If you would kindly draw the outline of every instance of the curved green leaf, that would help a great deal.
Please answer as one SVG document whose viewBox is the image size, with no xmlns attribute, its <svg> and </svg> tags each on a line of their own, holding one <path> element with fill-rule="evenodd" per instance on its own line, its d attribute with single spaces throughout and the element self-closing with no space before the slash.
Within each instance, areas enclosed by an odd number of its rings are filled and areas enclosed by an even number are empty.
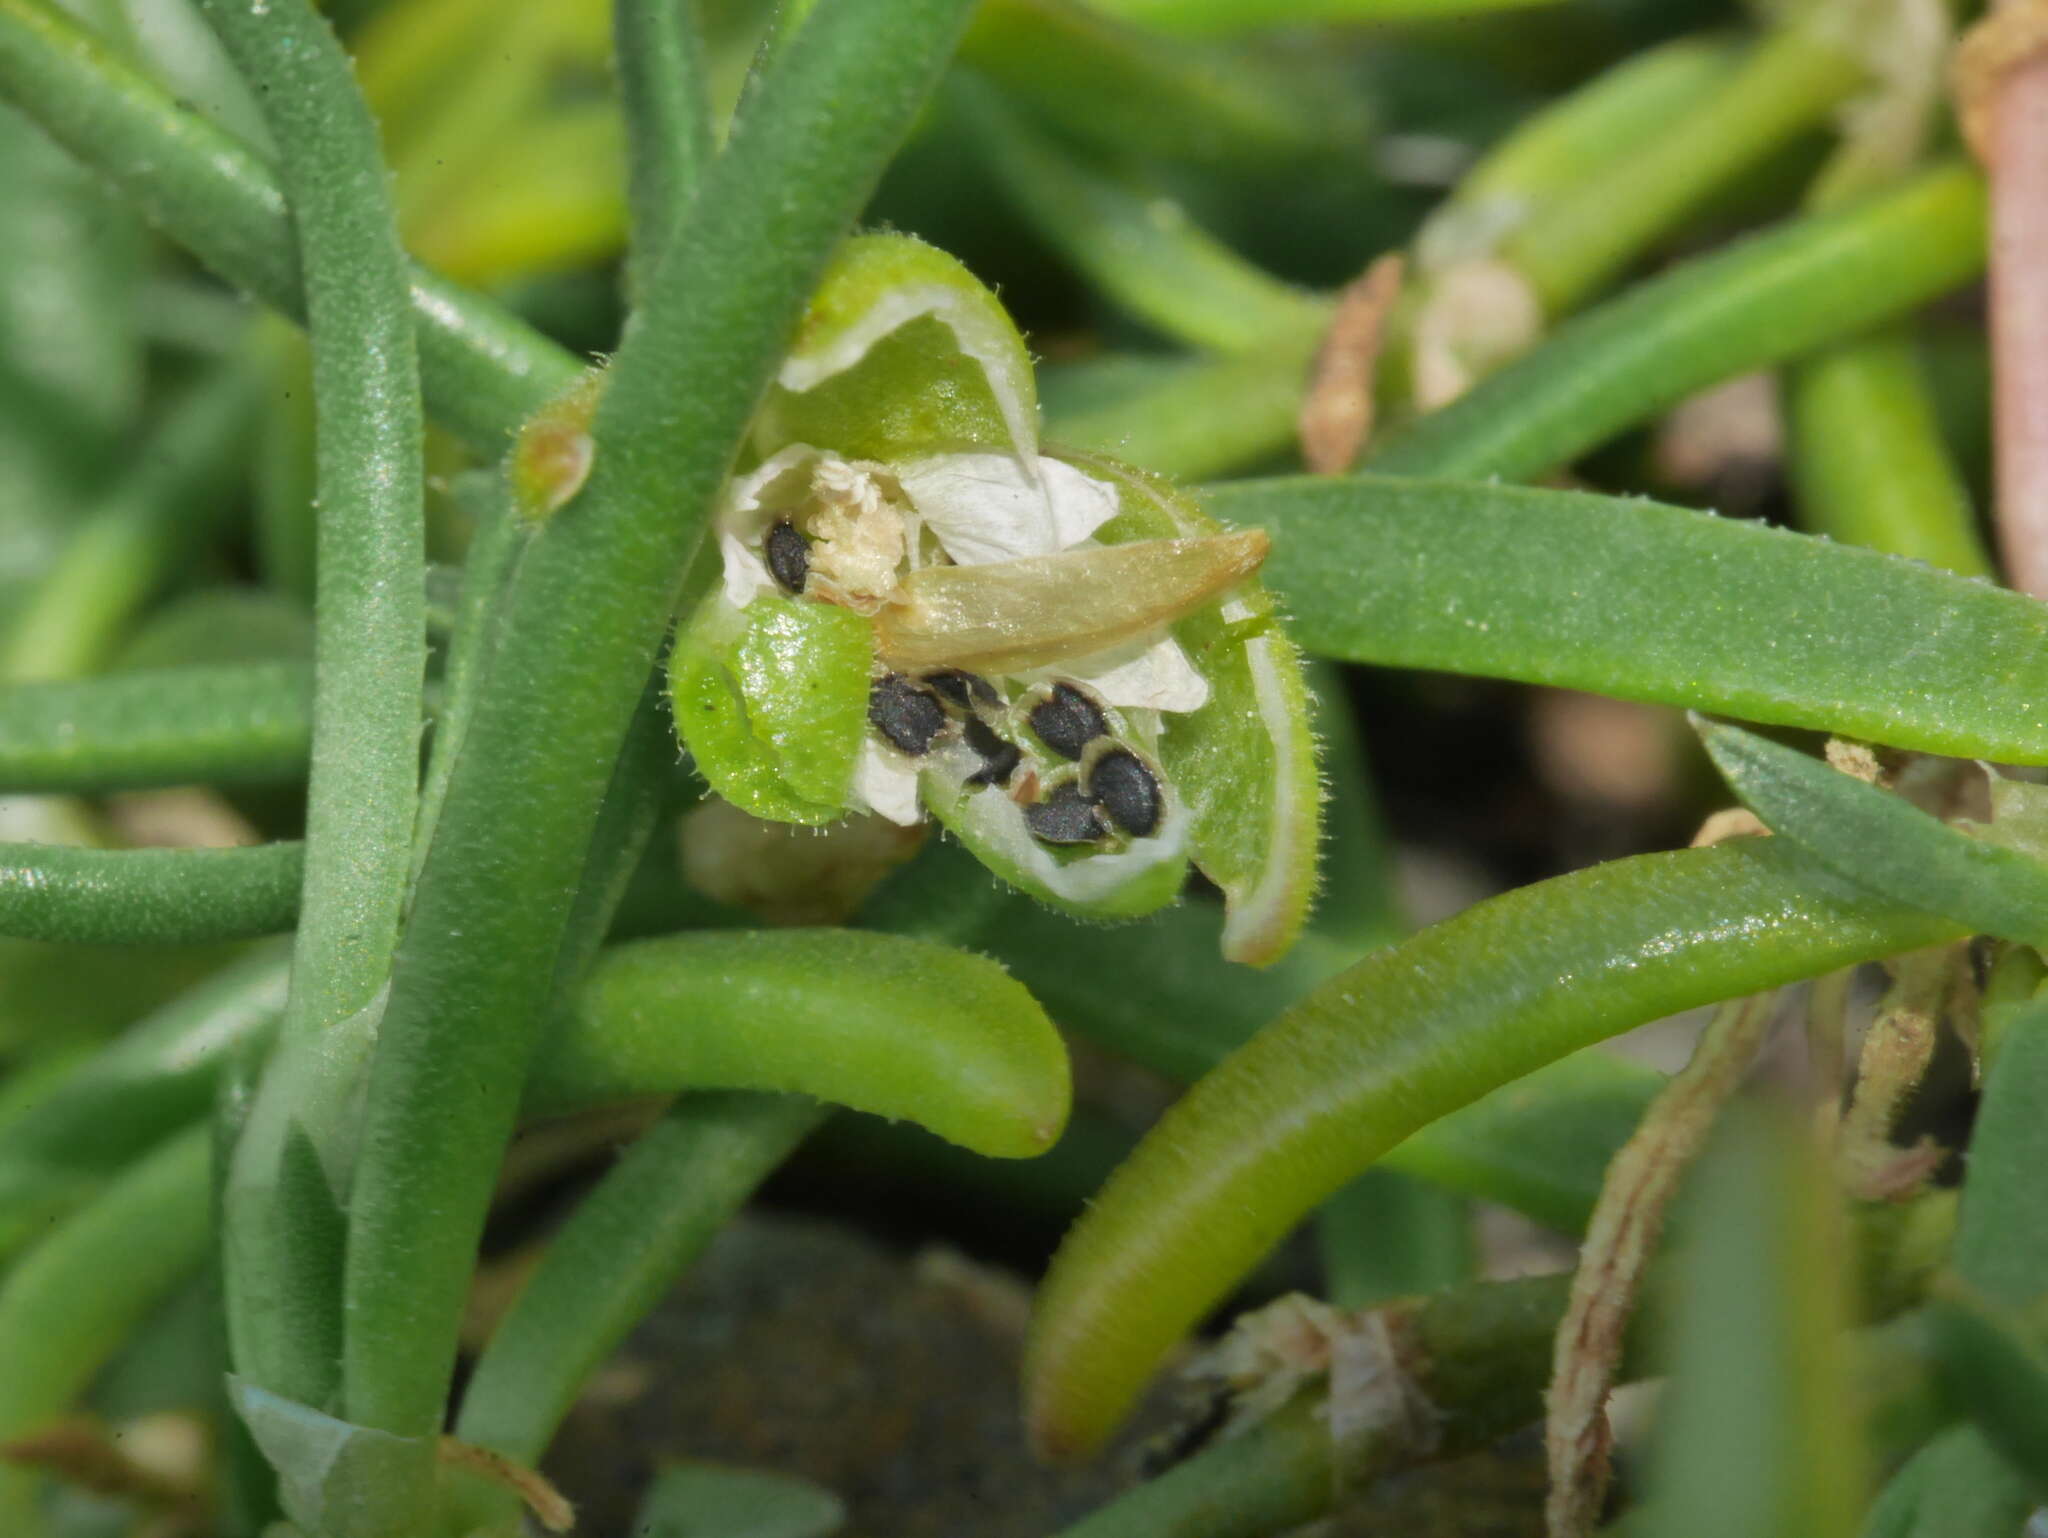
<svg viewBox="0 0 2048 1538">
<path fill-rule="evenodd" d="M 610 949 L 598 960 L 577 998 L 574 1014 L 543 1046 L 525 1099 L 528 1112 L 543 1113 L 691 1087 L 795 1091 L 879 1114 L 912 1119 L 950 1140 L 993 1157 L 1029 1157 L 1052 1145 L 1066 1121 L 1069 1098 L 1067 1061 L 1060 1038 L 1028 992 L 991 961 L 924 942 L 852 931 L 795 929 L 692 934 L 637 942 Z"/>
<path fill-rule="evenodd" d="M 1727 846 L 1622 860 L 1504 894 L 1373 956 L 1317 989 L 1196 1086 L 1156 1127 L 1068 1238 L 1044 1284 L 1026 1363 L 1029 1416 L 1038 1446 L 1054 1455 L 1092 1450 L 1124 1416 L 1161 1356 L 1305 1213 L 1421 1126 L 1580 1047 L 1681 1009 L 1762 989 L 1955 935 L 1954 925 L 1849 891 L 1779 840 L 1745 840 Z"/>
<path fill-rule="evenodd" d="M 1796 843 L 1829 868 L 1892 901 L 1942 914 L 1977 931 L 2048 947 L 2048 866 L 2029 856 L 1953 829 L 1903 799 L 1841 772 L 1797 750 L 1723 723 L 1699 722 L 1696 728 L 1714 763 L 1743 802 L 1775 832 Z"/>
<path fill-rule="evenodd" d="M 1491 485 L 1363 476 L 1341 480 L 1281 479 L 1213 488 L 1205 500 L 1221 518 L 1267 528 L 1274 538 L 1262 575 L 1291 612 L 1290 632 L 1310 651 L 1351 661 L 1510 678 L 1698 709 L 1773 724 L 1811 727 L 1921 751 L 2015 763 L 2048 762 L 2048 605 L 1881 553 L 1643 501 Z"/>
<path fill-rule="evenodd" d="M 0 843 L 0 934 L 15 938 L 106 944 L 173 944 L 256 937 L 289 931 L 296 919 L 304 848 L 297 842 L 275 842 L 243 848 L 99 850 L 40 844 Z"/>
</svg>

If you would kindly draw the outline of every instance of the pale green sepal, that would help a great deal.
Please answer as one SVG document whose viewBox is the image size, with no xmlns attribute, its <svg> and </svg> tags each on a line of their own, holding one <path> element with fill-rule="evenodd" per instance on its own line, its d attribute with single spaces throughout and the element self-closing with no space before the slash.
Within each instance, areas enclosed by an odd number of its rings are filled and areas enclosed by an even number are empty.
<svg viewBox="0 0 2048 1538">
<path fill-rule="evenodd" d="M 1209 686 L 1209 700 L 1195 712 L 1167 716 L 1158 746 L 1161 766 L 1191 811 L 1190 853 L 1195 865 L 1223 891 L 1227 905 L 1222 950 L 1230 960 L 1265 966 L 1285 954 L 1301 931 L 1314 898 L 1322 796 L 1311 723 L 1312 705 L 1299 650 L 1279 626 L 1272 596 L 1253 578 L 1219 604 L 1206 605 L 1173 625 L 1173 635 Z M 1106 542 L 1213 535 L 1224 527 L 1170 483 L 1098 456 L 1073 455 L 1074 462 L 1120 487 L 1120 515 L 1100 531 Z"/>
<path fill-rule="evenodd" d="M 1131 840 L 1121 849 L 1065 855 L 1036 841 L 1028 831 L 1021 808 L 999 787 L 972 787 L 965 782 L 980 761 L 957 746 L 939 751 L 919 777 L 924 804 L 997 878 L 1054 908 L 1082 918 L 1109 920 L 1140 917 L 1173 903 L 1184 886 L 1188 869 L 1189 813 L 1170 784 L 1164 786 L 1165 812 L 1155 835 Z"/>
<path fill-rule="evenodd" d="M 741 611 L 715 593 L 677 640 L 668 663 L 671 697 L 677 733 L 716 794 L 751 815 L 775 821 L 822 824 L 837 820 L 846 810 L 867 726 L 866 708 L 873 655 L 872 631 L 863 616 L 837 606 L 763 594 Z"/>
<path fill-rule="evenodd" d="M 834 258 L 806 314 L 797 341 L 758 417 L 753 442 L 763 458 L 789 442 L 810 443 L 850 458 L 880 460 L 927 455 L 955 444 L 1007 445 L 1026 459 L 1035 459 L 1038 427 L 1035 381 L 1024 342 L 995 296 L 954 257 L 900 233 L 852 237 Z"/>
<path fill-rule="evenodd" d="M 431 1439 L 402 1437 L 344 1421 L 272 1392 L 232 1373 L 226 1377 L 230 1400 L 264 1456 L 278 1474 L 280 1500 L 286 1514 L 297 1529 L 326 1538 L 375 1538 L 430 1527 L 427 1514 L 404 1507 L 405 1493 L 430 1483 L 438 1449 Z"/>
</svg>

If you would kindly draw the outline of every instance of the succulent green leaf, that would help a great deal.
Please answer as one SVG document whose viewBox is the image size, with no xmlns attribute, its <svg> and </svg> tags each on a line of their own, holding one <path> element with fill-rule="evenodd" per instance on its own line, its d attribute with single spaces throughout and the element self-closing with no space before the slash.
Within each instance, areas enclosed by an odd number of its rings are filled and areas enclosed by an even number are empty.
<svg viewBox="0 0 2048 1538">
<path fill-rule="evenodd" d="M 718 794 L 753 816 L 810 824 L 830 823 L 844 814 L 867 724 L 866 709 L 874 645 L 865 618 L 835 605 L 765 595 L 739 610 L 714 593 L 676 643 L 668 667 L 676 728 L 698 767 Z"/>
<path fill-rule="evenodd" d="M 1210 512 L 1236 525 L 1266 527 L 1274 542 L 1261 576 L 1286 606 L 1290 631 L 1309 652 L 1356 662 L 1516 679 L 1704 710 L 1757 722 L 1813 728 L 1918 751 L 2023 765 L 2048 761 L 2048 604 L 1885 554 L 1642 500 L 1469 482 L 1358 476 L 1232 483 L 1204 493 Z"/>
<path fill-rule="evenodd" d="M 1035 1156 L 1056 1140 L 1069 1112 L 1068 1065 L 1062 1040 L 1025 988 L 985 958 L 906 938 L 840 930 L 794 929 L 689 934 L 629 943 L 604 952 L 580 990 L 571 1017 L 559 1023 L 541 1050 L 525 1099 L 528 1113 L 546 1114 L 687 1088 L 761 1089 L 803 1093 L 877 1114 L 906 1118 L 977 1152 L 996 1157 Z"/>
<path fill-rule="evenodd" d="M 1152 1131 L 1067 1239 L 1043 1286 L 1025 1369 L 1034 1439 L 1045 1453 L 1075 1455 L 1095 1448 L 1128 1411 L 1159 1358 L 1307 1212 L 1422 1126 L 1572 1051 L 1676 1010 L 1752 992 L 1955 936 L 1957 926 L 1847 887 L 1783 840 L 1747 840 L 1712 848 L 1625 859 L 1510 892 L 1378 953 L 1322 985 L 1196 1086 Z"/>
<path fill-rule="evenodd" d="M 1800 845 L 1822 864 L 1890 900 L 1946 916 L 1975 930 L 2039 946 L 2048 945 L 2048 863 L 1950 828 L 1902 798 L 1843 773 L 1796 750 L 1731 725 L 1701 721 L 1697 728 L 1710 756 L 1742 801 L 1776 832 Z"/>
<path fill-rule="evenodd" d="M 1694 1228 L 1678 1267 L 1671 1386 L 1660 1414 L 1642 1533 L 1668 1538 L 1845 1538 L 1855 1530 L 1863 1483 L 1861 1423 L 1844 1408 L 1853 1401 L 1839 1199 L 1789 1115 L 1739 1105 L 1727 1119 L 1698 1174 Z"/>
</svg>

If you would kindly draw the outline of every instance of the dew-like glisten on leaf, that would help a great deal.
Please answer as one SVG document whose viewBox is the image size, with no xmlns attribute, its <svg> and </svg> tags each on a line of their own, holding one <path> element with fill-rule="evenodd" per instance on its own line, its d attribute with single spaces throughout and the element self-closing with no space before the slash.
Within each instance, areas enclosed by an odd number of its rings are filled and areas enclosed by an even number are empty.
<svg viewBox="0 0 2048 1538">
<path fill-rule="evenodd" d="M 1902 798 L 1861 781 L 1799 751 L 1728 724 L 1701 721 L 1696 728 L 1711 758 L 1745 805 L 1778 834 L 1796 842 L 1824 865 L 1887 898 L 1941 914 L 1977 931 L 2040 946 L 2048 943 L 2048 864 L 1950 828 Z"/>
<path fill-rule="evenodd" d="M 1360 476 L 1340 480 L 1282 479 L 1216 486 L 1205 497 L 1216 516 L 1275 536 L 1261 577 L 1284 600 L 1293 636 L 1309 651 L 1344 660 L 1514 679 L 1692 708 L 1770 724 L 1815 728 L 1909 749 L 2009 763 L 2048 764 L 2048 604 L 1880 553 L 1641 500 L 1485 484 Z"/>
<path fill-rule="evenodd" d="M 1071 1456 L 1094 1450 L 1124 1417 L 1161 1358 L 1306 1212 L 1421 1126 L 1567 1053 L 1662 1015 L 1955 937 L 1956 925 L 1856 891 L 1783 840 L 1765 839 L 1618 861 L 1504 894 L 1371 957 L 1317 989 L 1196 1086 L 1155 1128 L 1068 1237 L 1044 1284 L 1025 1366 L 1033 1438 L 1046 1455 Z"/>
</svg>

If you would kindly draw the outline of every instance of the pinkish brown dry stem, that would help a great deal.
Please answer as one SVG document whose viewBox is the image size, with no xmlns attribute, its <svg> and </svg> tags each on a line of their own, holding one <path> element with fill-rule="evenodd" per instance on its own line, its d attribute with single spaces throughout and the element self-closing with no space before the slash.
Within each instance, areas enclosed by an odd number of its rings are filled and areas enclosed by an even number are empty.
<svg viewBox="0 0 2048 1538">
<path fill-rule="evenodd" d="M 2009 580 L 2016 587 L 2037 597 L 2048 596 L 2048 52 L 2037 48 L 1998 72 L 1984 107 L 1991 200 L 1989 327 L 1993 362 L 1997 521 Z M 2035 8 L 2023 0 L 2000 10 L 2017 12 Z"/>
</svg>

